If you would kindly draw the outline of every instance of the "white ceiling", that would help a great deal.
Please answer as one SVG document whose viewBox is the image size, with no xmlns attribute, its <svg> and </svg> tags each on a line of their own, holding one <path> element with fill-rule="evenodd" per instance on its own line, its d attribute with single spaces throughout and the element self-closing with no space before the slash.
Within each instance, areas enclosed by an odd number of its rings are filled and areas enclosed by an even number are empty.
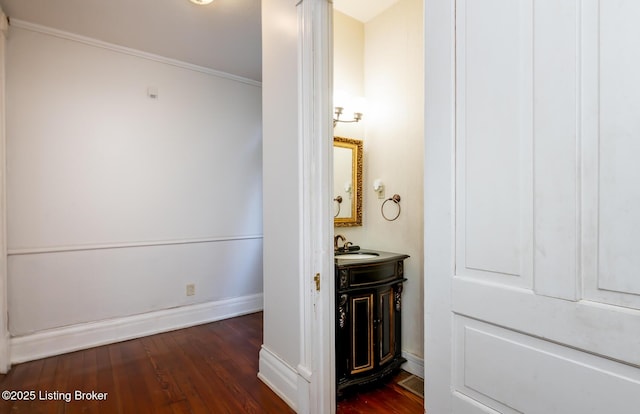
<svg viewBox="0 0 640 414">
<path fill-rule="evenodd" d="M 400 0 L 333 0 L 334 8 L 335 9 L 351 17 L 364 23 L 367 22 Z"/>
<path fill-rule="evenodd" d="M 187 0 L 0 0 L 0 6 L 9 17 L 101 40 L 107 42 L 179 60 L 258 81 L 261 81 L 261 43 L 260 0 L 215 0 L 212 4 L 204 6 L 195 5 Z"/>
<path fill-rule="evenodd" d="M 260 0 L 215 0 L 210 5 L 198 6 L 186 0 L 0 0 L 0 6 L 9 17 L 147 52 L 255 80 L 261 82 L 261 29 Z M 360 21 L 366 22 L 399 0 L 334 0 L 334 8 Z"/>
</svg>

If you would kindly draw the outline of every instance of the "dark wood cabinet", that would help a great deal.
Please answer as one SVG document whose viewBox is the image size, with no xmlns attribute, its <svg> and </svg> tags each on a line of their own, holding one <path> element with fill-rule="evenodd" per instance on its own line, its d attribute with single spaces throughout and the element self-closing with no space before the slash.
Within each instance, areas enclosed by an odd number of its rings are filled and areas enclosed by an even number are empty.
<svg viewBox="0 0 640 414">
<path fill-rule="evenodd" d="M 404 259 L 410 256 L 402 254 L 375 252 L 378 256 L 372 259 L 341 259 L 337 255 L 335 269 L 336 287 L 336 380 L 338 397 L 348 388 L 382 381 L 406 361 L 401 354 L 401 313 L 402 305 L 401 296 L 404 281 Z"/>
</svg>

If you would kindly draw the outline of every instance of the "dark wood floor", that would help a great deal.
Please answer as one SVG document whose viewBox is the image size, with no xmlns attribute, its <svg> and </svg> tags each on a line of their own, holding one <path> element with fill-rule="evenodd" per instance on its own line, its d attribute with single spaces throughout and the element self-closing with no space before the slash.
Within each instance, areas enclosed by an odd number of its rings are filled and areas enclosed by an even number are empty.
<svg viewBox="0 0 640 414">
<path fill-rule="evenodd" d="M 397 382 L 406 378 L 411 375 L 405 371 L 401 371 L 385 384 L 374 388 L 355 392 L 338 401 L 336 414 L 367 414 L 371 413 L 420 414 L 424 413 L 424 400 L 415 394 L 399 386 Z"/>
<path fill-rule="evenodd" d="M 36 397 L 31 401 L 0 400 L 0 413 L 138 413 L 228 413 L 233 414 L 256 413 L 294 413 L 290 408 L 257 378 L 259 349 L 262 343 L 262 312 L 198 326 L 15 365 L 7 375 L 0 375 L 0 391 L 16 391 L 12 397 L 19 397 L 17 391 L 35 391 L 22 396 L 27 398 Z M 422 413 L 422 400 L 391 384 L 371 393 L 357 394 L 339 403 L 338 413 Z M 104 400 L 77 400 L 76 391 L 106 393 Z M 94 393 L 93 398 L 101 396 Z"/>
</svg>

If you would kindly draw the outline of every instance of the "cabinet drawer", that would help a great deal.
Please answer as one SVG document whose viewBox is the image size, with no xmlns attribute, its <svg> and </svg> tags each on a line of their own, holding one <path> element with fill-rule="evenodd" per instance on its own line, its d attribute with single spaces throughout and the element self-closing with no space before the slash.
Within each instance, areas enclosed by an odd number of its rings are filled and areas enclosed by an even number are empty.
<svg viewBox="0 0 640 414">
<path fill-rule="evenodd" d="M 363 266 L 358 266 L 340 270 L 340 278 L 339 289 L 361 287 L 387 282 L 401 277 L 398 271 L 397 262 L 391 262 L 387 263 L 367 265 Z"/>
</svg>

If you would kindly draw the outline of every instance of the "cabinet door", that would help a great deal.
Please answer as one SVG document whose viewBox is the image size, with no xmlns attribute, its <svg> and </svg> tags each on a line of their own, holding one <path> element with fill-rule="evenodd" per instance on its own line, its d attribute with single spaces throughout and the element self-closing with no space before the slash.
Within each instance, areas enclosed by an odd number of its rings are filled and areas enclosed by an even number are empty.
<svg viewBox="0 0 640 414">
<path fill-rule="evenodd" d="M 386 287 L 378 291 L 378 306 L 377 311 L 379 364 L 382 365 L 391 360 L 395 354 L 395 322 L 394 295 L 394 291 L 393 287 Z"/>
<path fill-rule="evenodd" d="M 351 374 L 355 374 L 367 371 L 373 369 L 374 365 L 374 357 L 373 345 L 374 335 L 373 331 L 374 309 L 374 293 L 363 293 L 361 294 L 355 294 L 350 297 L 351 323 L 351 354 L 350 358 L 351 362 Z"/>
</svg>

